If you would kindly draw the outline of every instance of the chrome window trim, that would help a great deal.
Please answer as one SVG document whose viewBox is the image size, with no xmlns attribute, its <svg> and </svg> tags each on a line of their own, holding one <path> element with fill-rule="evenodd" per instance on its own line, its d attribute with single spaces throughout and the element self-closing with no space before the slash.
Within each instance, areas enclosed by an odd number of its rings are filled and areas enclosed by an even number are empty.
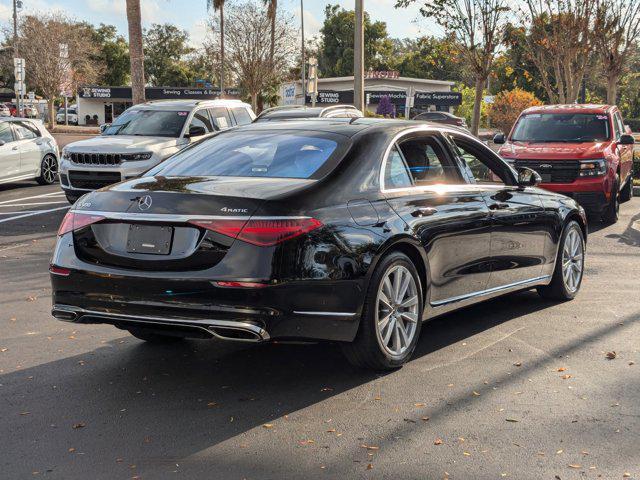
<svg viewBox="0 0 640 480">
<path fill-rule="evenodd" d="M 161 214 L 153 214 L 130 212 L 111 212 L 73 209 L 72 211 L 76 213 L 99 216 L 112 220 L 129 220 L 155 222 L 161 221 L 168 222 L 185 222 L 195 220 L 293 220 L 308 219 L 312 217 L 304 216 L 253 216 L 249 215 L 241 216 L 205 215 L 191 214 L 193 215 Z"/>
<path fill-rule="evenodd" d="M 402 137 L 416 133 L 424 133 L 428 132 L 458 134 L 478 143 L 479 140 L 473 136 L 460 131 L 444 127 L 437 127 L 426 125 L 413 127 L 403 130 L 395 135 L 387 147 L 384 154 L 379 174 L 380 193 L 390 193 L 403 191 L 410 192 L 422 192 L 444 184 L 437 184 L 421 186 L 394 188 L 386 189 L 384 179 L 387 162 L 392 149 Z M 463 177 L 458 166 L 456 165 L 459 174 Z M 465 183 L 460 183 L 460 185 L 468 185 Z"/>
<path fill-rule="evenodd" d="M 352 317 L 357 315 L 357 313 L 347 312 L 334 312 L 312 311 L 293 311 L 294 314 L 314 316 L 324 316 L 347 317 Z"/>
</svg>

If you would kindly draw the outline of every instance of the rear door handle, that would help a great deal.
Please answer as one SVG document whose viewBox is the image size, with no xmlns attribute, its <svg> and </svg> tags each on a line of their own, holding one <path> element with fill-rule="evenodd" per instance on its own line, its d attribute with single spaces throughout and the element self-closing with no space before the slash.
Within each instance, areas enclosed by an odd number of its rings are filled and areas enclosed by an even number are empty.
<svg viewBox="0 0 640 480">
<path fill-rule="evenodd" d="M 434 215 L 436 212 L 437 214 L 437 209 L 430 207 L 419 207 L 410 214 L 414 217 L 422 217 Z"/>
<path fill-rule="evenodd" d="M 15 151 L 18 150 L 19 147 L 17 146 L 15 146 L 11 149 Z"/>
<path fill-rule="evenodd" d="M 489 204 L 489 209 L 494 210 L 502 210 L 507 209 L 509 208 L 509 204 L 501 203 L 494 203 L 490 205 Z"/>
</svg>

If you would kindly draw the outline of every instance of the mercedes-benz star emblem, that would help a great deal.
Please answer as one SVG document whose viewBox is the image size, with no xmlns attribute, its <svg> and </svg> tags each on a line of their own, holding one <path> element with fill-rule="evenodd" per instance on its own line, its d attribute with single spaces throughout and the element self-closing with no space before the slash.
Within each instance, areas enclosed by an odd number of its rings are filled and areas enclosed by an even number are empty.
<svg viewBox="0 0 640 480">
<path fill-rule="evenodd" d="M 138 208 L 143 211 L 148 210 L 152 205 L 152 198 L 148 195 L 141 197 L 138 201 Z"/>
</svg>

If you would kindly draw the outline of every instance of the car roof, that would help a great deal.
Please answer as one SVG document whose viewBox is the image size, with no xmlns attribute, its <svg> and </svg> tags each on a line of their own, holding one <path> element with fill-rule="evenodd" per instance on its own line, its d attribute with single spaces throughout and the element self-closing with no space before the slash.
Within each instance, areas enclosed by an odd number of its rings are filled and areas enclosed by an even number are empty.
<svg viewBox="0 0 640 480">
<path fill-rule="evenodd" d="M 23 117 L 0 117 L 0 121 L 19 122 L 27 121 L 42 124 L 44 120 L 40 119 L 31 118 Z"/>
<path fill-rule="evenodd" d="M 540 113 L 574 113 L 597 114 L 607 114 L 616 109 L 616 107 L 611 105 L 599 104 L 558 104 L 556 105 L 548 105 L 531 107 L 523 111 L 523 114 Z"/>
<path fill-rule="evenodd" d="M 465 130 L 452 126 L 430 122 L 399 119 L 371 118 L 315 118 L 262 122 L 258 122 L 236 128 L 232 131 L 241 132 L 278 131 L 312 131 L 331 133 L 352 137 L 364 131 L 372 131 L 391 132 L 423 126 L 431 127 L 436 130 L 453 130 L 468 134 Z"/>
<path fill-rule="evenodd" d="M 325 106 L 319 106 L 311 107 L 303 105 L 295 105 L 274 107 L 264 110 L 257 118 L 257 120 L 268 119 L 305 118 L 321 117 L 325 113 L 330 113 L 331 111 L 346 110 L 362 113 L 357 110 L 355 106 L 347 104 L 335 104 L 337 105 Z"/>
<path fill-rule="evenodd" d="M 190 99 L 186 99 L 184 100 L 160 100 L 145 102 L 145 103 L 133 106 L 132 108 L 157 109 L 170 110 L 178 110 L 191 109 L 199 106 L 202 107 L 246 107 L 251 108 L 249 105 L 239 100 L 227 99 L 204 100 Z"/>
</svg>

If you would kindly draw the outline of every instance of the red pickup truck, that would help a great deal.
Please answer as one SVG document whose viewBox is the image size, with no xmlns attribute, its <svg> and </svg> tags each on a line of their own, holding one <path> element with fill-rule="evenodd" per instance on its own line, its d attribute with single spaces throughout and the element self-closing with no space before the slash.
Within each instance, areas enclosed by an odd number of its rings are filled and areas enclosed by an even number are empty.
<svg viewBox="0 0 640 480">
<path fill-rule="evenodd" d="M 619 203 L 630 200 L 633 194 L 633 149 L 634 139 L 629 128 L 624 125 L 622 117 L 617 107 L 605 105 L 552 105 L 530 108 L 522 112 L 509 135 L 497 134 L 493 142 L 500 145 L 499 154 L 515 167 L 525 166 L 536 170 L 542 177 L 542 187 L 571 197 L 578 201 L 592 217 L 598 217 L 609 224 L 618 221 Z"/>
</svg>

